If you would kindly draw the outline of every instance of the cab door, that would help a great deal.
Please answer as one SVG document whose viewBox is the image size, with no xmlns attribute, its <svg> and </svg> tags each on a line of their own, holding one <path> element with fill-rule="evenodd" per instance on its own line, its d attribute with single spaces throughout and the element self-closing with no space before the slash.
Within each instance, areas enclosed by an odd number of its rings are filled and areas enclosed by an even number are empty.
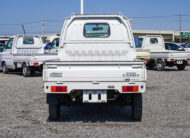
<svg viewBox="0 0 190 138">
<path fill-rule="evenodd" d="M 13 68 L 14 67 L 13 62 L 13 52 L 12 48 L 14 39 L 12 37 L 8 42 L 3 53 L 3 58 L 6 63 L 7 67 L 9 68 Z"/>
<path fill-rule="evenodd" d="M 57 39 L 54 39 L 51 45 L 51 47 L 49 53 L 52 54 L 57 54 L 58 52 L 59 42 L 59 38 L 55 38 Z"/>
</svg>

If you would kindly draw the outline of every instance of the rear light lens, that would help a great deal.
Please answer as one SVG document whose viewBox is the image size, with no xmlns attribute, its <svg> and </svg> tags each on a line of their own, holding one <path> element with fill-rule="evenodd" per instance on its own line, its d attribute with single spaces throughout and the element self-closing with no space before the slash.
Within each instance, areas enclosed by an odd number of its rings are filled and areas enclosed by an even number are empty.
<svg viewBox="0 0 190 138">
<path fill-rule="evenodd" d="M 190 58 L 187 58 L 188 61 L 190 61 Z"/>
<path fill-rule="evenodd" d="M 122 92 L 138 92 L 139 89 L 138 86 L 123 86 L 122 88 Z"/>
<path fill-rule="evenodd" d="M 148 60 L 149 59 L 145 59 L 143 60 L 147 62 Z"/>
<path fill-rule="evenodd" d="M 33 66 L 38 66 L 40 64 L 38 63 L 33 63 Z"/>
<path fill-rule="evenodd" d="M 51 92 L 67 92 L 67 86 L 52 86 L 51 88 Z"/>
<path fill-rule="evenodd" d="M 170 59 L 170 61 L 174 61 L 174 59 Z"/>
</svg>

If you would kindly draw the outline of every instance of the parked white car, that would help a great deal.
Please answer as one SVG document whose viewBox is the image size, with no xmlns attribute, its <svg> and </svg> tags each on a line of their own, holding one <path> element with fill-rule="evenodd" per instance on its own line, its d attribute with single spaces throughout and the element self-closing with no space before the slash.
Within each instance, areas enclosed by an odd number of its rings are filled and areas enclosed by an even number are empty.
<svg viewBox="0 0 190 138">
<path fill-rule="evenodd" d="M 184 51 L 182 51 L 182 48 L 178 47 L 178 49 L 170 49 L 166 46 L 165 46 L 163 37 L 161 36 L 142 36 L 144 37 L 139 37 L 140 41 L 142 41 L 142 49 L 146 50 L 150 50 L 150 59 L 147 64 L 147 67 L 152 68 L 155 66 L 158 71 L 160 71 L 164 70 L 165 66 L 170 66 L 168 67 L 177 66 L 178 70 L 184 70 L 185 68 L 185 67 L 190 59 L 190 52 Z"/>
<path fill-rule="evenodd" d="M 47 96 L 47 104 L 49 104 L 49 116 L 51 120 L 57 120 L 60 116 L 60 105 L 68 105 L 84 103 L 114 103 L 123 106 L 128 105 L 132 106 L 132 116 L 134 120 L 141 120 L 142 114 L 142 93 L 144 93 L 146 89 L 147 72 L 145 63 L 141 61 L 136 61 L 136 51 L 132 32 L 129 19 L 116 15 L 77 15 L 66 19 L 61 33 L 58 54 L 58 60 L 45 62 L 43 71 L 44 91 Z"/>
<path fill-rule="evenodd" d="M 189 43 L 185 44 L 187 43 L 175 43 L 180 46 L 186 51 L 190 51 L 190 44 Z"/>
</svg>

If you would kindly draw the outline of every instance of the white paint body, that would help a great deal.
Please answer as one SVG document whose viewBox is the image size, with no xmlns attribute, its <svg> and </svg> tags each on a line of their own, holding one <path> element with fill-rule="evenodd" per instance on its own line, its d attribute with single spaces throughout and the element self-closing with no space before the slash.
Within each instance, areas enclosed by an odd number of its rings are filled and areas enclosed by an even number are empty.
<svg viewBox="0 0 190 138">
<path fill-rule="evenodd" d="M 118 90 L 122 94 L 122 86 L 139 86 L 139 93 L 144 93 L 146 89 L 146 81 L 147 77 L 146 70 L 146 65 L 142 62 L 136 61 L 136 53 L 134 41 L 132 32 L 129 20 L 123 17 L 116 15 L 78 15 L 67 19 L 64 24 L 60 38 L 60 41 L 58 55 L 59 61 L 55 61 L 45 62 L 43 70 L 44 92 L 47 93 L 51 93 L 51 86 L 67 86 L 68 91 L 64 94 L 69 94 L 72 90 L 95 91 L 106 91 L 112 89 Z M 84 37 L 83 33 L 84 25 L 88 23 L 104 23 L 109 24 L 110 28 L 110 36 L 105 38 L 88 38 Z"/>
<path fill-rule="evenodd" d="M 12 37 L 13 41 L 12 48 L 10 49 L 6 49 L 3 51 L 2 58 L 2 63 L 5 63 L 8 68 L 12 70 L 18 69 L 23 67 L 23 64 L 25 64 L 29 67 L 41 67 L 45 61 L 52 60 L 56 60 L 57 58 L 57 54 L 45 54 L 43 45 L 41 37 L 37 35 L 15 35 L 17 36 Z M 33 38 L 34 40 L 34 44 L 30 45 L 23 44 L 23 38 L 26 36 L 26 37 L 28 36 Z M 34 63 L 38 63 L 38 65 L 34 65 Z"/>
</svg>

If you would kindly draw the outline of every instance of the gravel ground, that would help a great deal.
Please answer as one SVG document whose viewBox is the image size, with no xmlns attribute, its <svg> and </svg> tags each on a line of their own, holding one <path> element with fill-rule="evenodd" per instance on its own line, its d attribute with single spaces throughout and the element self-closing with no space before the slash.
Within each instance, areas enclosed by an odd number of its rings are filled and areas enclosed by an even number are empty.
<svg viewBox="0 0 190 138">
<path fill-rule="evenodd" d="M 46 97 L 42 88 L 43 84 L 41 75 L 32 76 L 34 77 L 25 78 L 20 74 L 15 74 L 13 73 L 5 75 L 1 73 L 0 74 L 0 137 L 123 137 L 190 137 L 190 86 L 189 88 L 190 80 L 190 66 L 184 71 L 177 71 L 176 68 L 168 69 L 162 72 L 158 72 L 153 70 L 148 70 L 148 75 L 147 90 L 143 98 L 144 105 L 142 122 L 134 122 L 131 118 L 131 114 L 130 107 L 114 107 L 107 105 L 93 105 L 66 107 L 62 107 L 62 114 L 61 112 L 62 121 L 56 122 L 50 122 L 48 119 L 48 106 L 46 103 Z"/>
</svg>

